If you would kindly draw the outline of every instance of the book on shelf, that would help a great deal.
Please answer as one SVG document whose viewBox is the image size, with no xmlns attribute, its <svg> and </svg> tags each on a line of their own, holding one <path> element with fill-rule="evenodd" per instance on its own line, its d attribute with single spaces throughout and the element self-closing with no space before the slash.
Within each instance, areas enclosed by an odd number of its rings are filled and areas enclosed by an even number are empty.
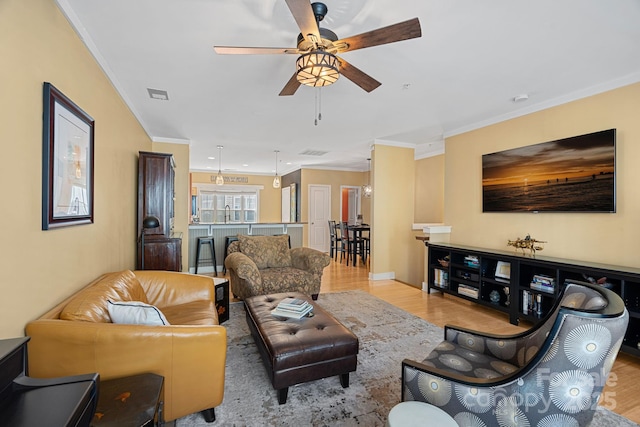
<svg viewBox="0 0 640 427">
<path fill-rule="evenodd" d="M 477 289 L 473 287 L 462 284 L 458 284 L 458 293 L 465 296 L 475 299 L 478 299 L 478 289 Z"/>
<path fill-rule="evenodd" d="M 479 266 L 479 260 L 477 256 L 473 255 L 468 255 L 464 257 L 464 264 L 469 267 L 474 268 L 478 268 Z"/>
<path fill-rule="evenodd" d="M 448 288 L 448 272 L 441 269 L 435 268 L 434 271 L 434 284 L 436 287 L 443 288 Z"/>
<path fill-rule="evenodd" d="M 533 315 L 541 317 L 543 313 L 543 299 L 541 294 L 531 292 L 525 289 L 526 290 L 522 290 L 522 313 L 525 315 Z"/>
<path fill-rule="evenodd" d="M 555 293 L 555 280 L 551 277 L 543 275 L 539 275 L 534 275 L 530 284 L 530 288 L 540 291 L 550 293 Z"/>
</svg>

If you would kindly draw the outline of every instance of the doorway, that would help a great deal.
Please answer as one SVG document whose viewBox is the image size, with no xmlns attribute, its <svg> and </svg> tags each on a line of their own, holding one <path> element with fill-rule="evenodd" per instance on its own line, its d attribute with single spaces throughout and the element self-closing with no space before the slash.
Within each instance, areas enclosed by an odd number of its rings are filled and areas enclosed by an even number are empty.
<svg viewBox="0 0 640 427">
<path fill-rule="evenodd" d="M 309 233 L 309 237 L 308 246 L 322 252 L 329 252 L 330 244 L 328 223 L 331 213 L 331 185 L 309 184 L 309 221 L 308 225 Z"/>
<path fill-rule="evenodd" d="M 358 186 L 341 186 L 341 197 L 340 220 L 348 222 L 351 225 L 355 224 L 358 216 L 361 212 L 361 188 Z"/>
</svg>

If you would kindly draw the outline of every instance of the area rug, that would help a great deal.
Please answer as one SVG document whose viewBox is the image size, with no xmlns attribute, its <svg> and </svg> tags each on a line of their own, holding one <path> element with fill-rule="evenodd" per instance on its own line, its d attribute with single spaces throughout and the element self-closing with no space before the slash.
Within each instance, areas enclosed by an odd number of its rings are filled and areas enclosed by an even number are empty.
<svg viewBox="0 0 640 427">
<path fill-rule="evenodd" d="M 223 403 L 215 408 L 216 422 L 208 425 L 199 413 L 180 418 L 176 423 L 178 427 L 235 426 L 384 426 L 389 410 L 401 400 L 401 363 L 404 358 L 422 360 L 443 338 L 443 330 L 413 315 L 362 291 L 343 292 L 320 294 L 317 302 L 357 335 L 360 345 L 357 370 L 350 374 L 350 387 L 343 389 L 337 376 L 290 387 L 287 404 L 278 405 L 277 393 L 272 387 L 246 322 L 243 303 L 233 303 L 230 307 L 230 320 L 225 323 L 228 335 L 225 394 Z M 599 427 L 610 426 L 625 427 L 638 425 L 599 406 L 591 426 Z"/>
</svg>

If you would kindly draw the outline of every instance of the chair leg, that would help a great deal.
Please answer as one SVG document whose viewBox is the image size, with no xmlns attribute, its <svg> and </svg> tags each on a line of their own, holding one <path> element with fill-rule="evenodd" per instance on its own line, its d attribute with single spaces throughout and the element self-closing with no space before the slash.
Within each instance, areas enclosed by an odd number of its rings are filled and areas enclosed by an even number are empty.
<svg viewBox="0 0 640 427">
<path fill-rule="evenodd" d="M 280 389 L 277 391 L 278 395 L 278 401 L 281 405 L 286 403 L 288 395 L 288 387 L 283 387 L 285 388 Z"/>
<path fill-rule="evenodd" d="M 215 421 L 215 413 L 214 408 L 210 408 L 202 411 L 201 412 L 204 418 L 207 423 L 211 423 Z"/>
</svg>

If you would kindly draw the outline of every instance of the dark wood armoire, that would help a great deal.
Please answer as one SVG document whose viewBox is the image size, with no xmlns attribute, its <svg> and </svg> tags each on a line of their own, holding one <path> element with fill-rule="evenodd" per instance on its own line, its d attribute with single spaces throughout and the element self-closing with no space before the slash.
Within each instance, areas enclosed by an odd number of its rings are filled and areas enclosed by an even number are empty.
<svg viewBox="0 0 640 427">
<path fill-rule="evenodd" d="M 175 172 L 175 163 L 172 154 L 149 152 L 139 152 L 138 179 L 138 196 L 137 229 L 138 235 L 137 268 L 148 270 L 165 270 L 182 271 L 181 246 L 181 237 L 173 232 L 175 194 L 174 190 Z M 159 221 L 159 227 L 142 229 L 144 218 L 154 215 Z"/>
</svg>

